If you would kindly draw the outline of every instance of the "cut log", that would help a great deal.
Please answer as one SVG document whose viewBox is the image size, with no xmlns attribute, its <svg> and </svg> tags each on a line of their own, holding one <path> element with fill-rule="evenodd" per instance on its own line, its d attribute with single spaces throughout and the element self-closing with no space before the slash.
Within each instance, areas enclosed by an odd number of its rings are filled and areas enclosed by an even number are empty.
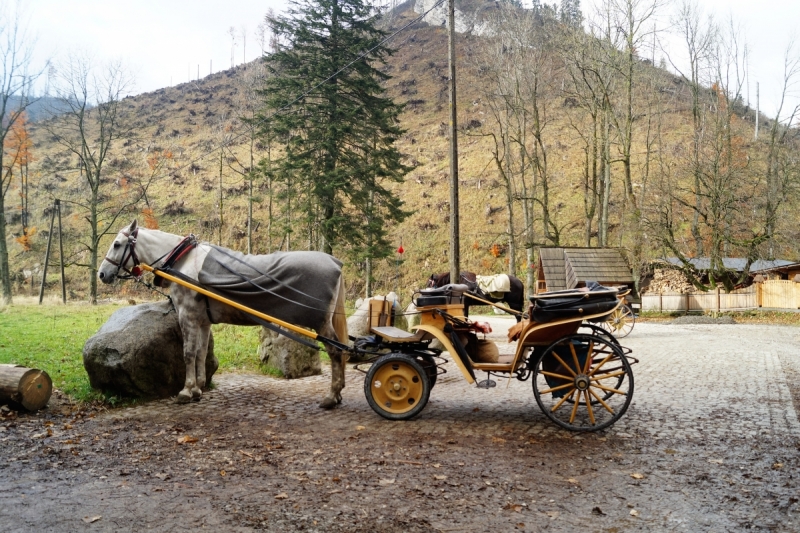
<svg viewBox="0 0 800 533">
<path fill-rule="evenodd" d="M 48 374 L 42 370 L 28 368 L 16 365 L 0 364 L 0 402 L 7 401 L 15 402 L 30 411 L 36 411 L 47 405 L 52 392 L 52 381 Z"/>
</svg>

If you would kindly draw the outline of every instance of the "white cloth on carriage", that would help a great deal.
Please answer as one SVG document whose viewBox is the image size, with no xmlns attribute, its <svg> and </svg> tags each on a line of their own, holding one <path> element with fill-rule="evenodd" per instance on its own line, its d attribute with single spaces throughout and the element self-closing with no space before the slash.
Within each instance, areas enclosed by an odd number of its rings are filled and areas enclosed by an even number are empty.
<svg viewBox="0 0 800 533">
<path fill-rule="evenodd" d="M 476 281 L 480 289 L 494 298 L 501 299 L 504 297 L 504 293 L 510 292 L 511 288 L 510 279 L 506 273 L 486 276 L 476 275 Z"/>
</svg>

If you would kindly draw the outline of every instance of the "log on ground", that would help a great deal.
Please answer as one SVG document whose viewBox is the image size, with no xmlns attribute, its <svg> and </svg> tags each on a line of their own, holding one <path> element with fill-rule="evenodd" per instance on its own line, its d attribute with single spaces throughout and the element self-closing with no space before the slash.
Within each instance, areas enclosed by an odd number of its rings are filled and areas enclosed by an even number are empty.
<svg viewBox="0 0 800 533">
<path fill-rule="evenodd" d="M 36 411 L 47 405 L 52 392 L 52 380 L 45 371 L 16 365 L 0 364 L 0 402 L 10 401 L 20 405 L 30 411 Z"/>
</svg>

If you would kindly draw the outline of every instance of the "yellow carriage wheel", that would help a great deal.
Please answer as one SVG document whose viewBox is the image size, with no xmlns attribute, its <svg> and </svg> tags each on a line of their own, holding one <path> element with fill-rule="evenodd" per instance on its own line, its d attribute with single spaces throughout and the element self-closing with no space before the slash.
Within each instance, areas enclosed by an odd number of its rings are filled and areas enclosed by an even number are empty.
<svg viewBox="0 0 800 533">
<path fill-rule="evenodd" d="M 601 322 L 601 326 L 617 338 L 622 338 L 628 335 L 632 330 L 635 324 L 635 316 L 632 309 L 627 304 L 622 304 L 609 314 L 605 322 Z"/>
<path fill-rule="evenodd" d="M 414 357 L 399 353 L 391 353 L 381 357 L 373 363 L 366 375 L 364 386 L 366 398 L 371 408 L 377 413 L 385 418 L 392 420 L 404 420 L 412 418 L 420 412 L 426 405 L 430 394 L 431 387 L 428 372 Z"/>
<path fill-rule="evenodd" d="M 575 334 L 561 339 L 550 346 L 539 355 L 533 366 L 532 383 L 535 399 L 542 411 L 553 421 L 560 426 L 573 431 L 595 431 L 607 428 L 623 416 L 631 402 L 634 388 L 633 376 L 629 362 L 617 344 L 597 335 Z"/>
</svg>

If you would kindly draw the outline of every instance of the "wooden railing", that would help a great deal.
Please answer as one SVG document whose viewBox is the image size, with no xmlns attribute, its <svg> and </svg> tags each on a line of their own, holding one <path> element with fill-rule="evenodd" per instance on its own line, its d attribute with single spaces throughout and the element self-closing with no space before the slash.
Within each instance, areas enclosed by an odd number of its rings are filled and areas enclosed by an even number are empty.
<svg viewBox="0 0 800 533">
<path fill-rule="evenodd" d="M 742 310 L 759 308 L 796 309 L 800 308 L 800 284 L 784 280 L 768 280 L 727 294 L 722 289 L 707 292 L 679 293 L 647 294 L 642 295 L 642 311 L 663 312 L 686 312 L 725 311 Z"/>
</svg>

